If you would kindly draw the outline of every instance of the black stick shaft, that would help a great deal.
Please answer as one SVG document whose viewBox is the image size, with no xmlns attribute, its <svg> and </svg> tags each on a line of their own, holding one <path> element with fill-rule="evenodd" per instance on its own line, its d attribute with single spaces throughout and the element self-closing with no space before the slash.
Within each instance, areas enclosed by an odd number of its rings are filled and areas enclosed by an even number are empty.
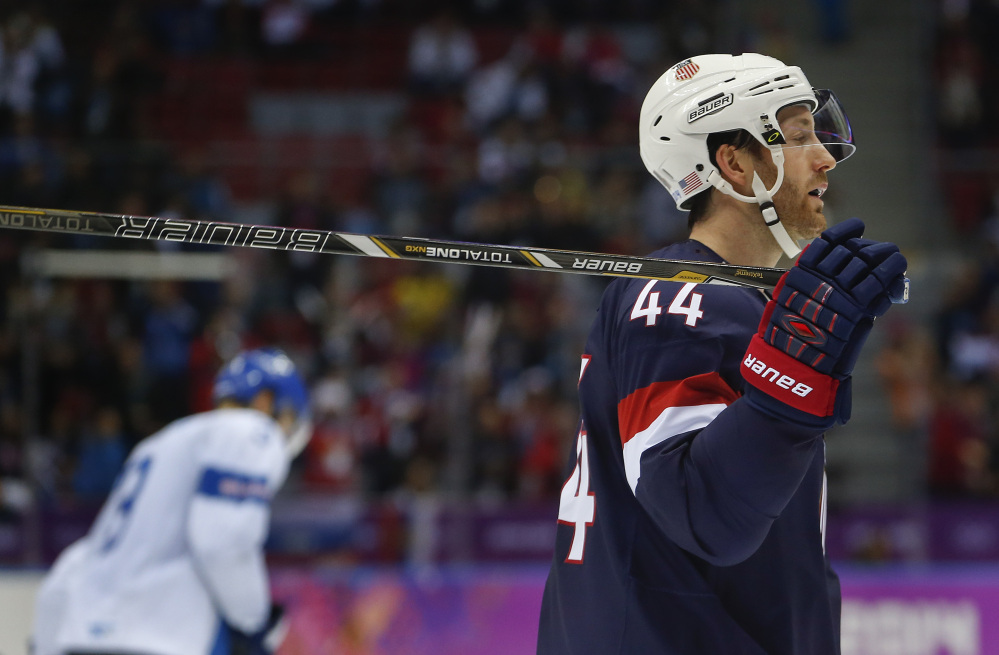
<svg viewBox="0 0 999 655">
<path fill-rule="evenodd" d="M 741 267 L 724 264 L 659 259 L 643 257 L 504 245 L 460 242 L 426 238 L 365 235 L 350 233 L 206 221 L 6 206 L 0 205 L 0 228 L 5 228 L 199 244 L 313 252 L 383 258 L 441 262 L 582 274 L 658 279 L 674 281 L 736 285 L 770 290 L 785 272 L 780 269 L 757 267 Z"/>
</svg>

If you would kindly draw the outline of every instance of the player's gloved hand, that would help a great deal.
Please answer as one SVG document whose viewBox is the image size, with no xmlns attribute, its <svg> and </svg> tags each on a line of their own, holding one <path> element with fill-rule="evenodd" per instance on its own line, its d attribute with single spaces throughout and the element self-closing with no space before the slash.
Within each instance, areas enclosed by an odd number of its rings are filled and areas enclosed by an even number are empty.
<svg viewBox="0 0 999 655">
<path fill-rule="evenodd" d="M 741 368 L 747 383 L 744 395 L 747 401 L 775 416 L 820 429 L 848 421 L 851 409 L 850 376 L 876 317 L 883 315 L 903 293 L 907 262 L 895 244 L 862 239 L 864 224 L 858 219 L 850 219 L 827 230 L 808 246 L 774 289 L 773 299 L 766 306 L 758 332 L 751 341 Z"/>
<path fill-rule="evenodd" d="M 274 655 L 288 633 L 288 626 L 283 607 L 278 604 L 272 604 L 269 616 L 263 628 L 252 634 L 241 632 L 231 628 L 229 631 L 230 655 Z"/>
</svg>

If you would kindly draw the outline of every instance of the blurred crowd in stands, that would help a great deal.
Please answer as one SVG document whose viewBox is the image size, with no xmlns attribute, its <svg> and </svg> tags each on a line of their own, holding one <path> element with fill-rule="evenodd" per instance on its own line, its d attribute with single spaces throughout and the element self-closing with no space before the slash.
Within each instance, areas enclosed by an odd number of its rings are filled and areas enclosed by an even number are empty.
<svg viewBox="0 0 999 655">
<path fill-rule="evenodd" d="M 684 223 L 667 196 L 642 170 L 632 138 L 642 91 L 673 59 L 708 48 L 720 29 L 708 5 L 692 2 L 687 13 L 665 12 L 654 2 L 532 3 L 278 2 L 96 2 L 84 8 L 40 1 L 4 7 L 0 72 L 0 201 L 8 204 L 197 218 L 641 254 L 683 234 Z M 603 280 L 257 250 L 230 253 L 238 272 L 225 282 L 158 280 L 37 278 L 22 271 L 22 255 L 37 249 L 187 251 L 211 248 L 8 231 L 0 240 L 4 292 L 0 397 L 0 473 L 7 508 L 22 510 L 33 494 L 45 502 L 95 502 L 106 494 L 133 443 L 176 417 L 210 408 L 210 381 L 221 362 L 242 346 L 281 345 L 303 367 L 314 387 L 315 435 L 291 483 L 292 492 L 336 492 L 383 498 L 420 493 L 552 501 L 561 486 L 561 469 L 576 423 L 574 371 Z M 374 89 L 397 96 L 401 110 L 375 134 L 339 134 L 332 145 L 356 147 L 316 154 L 322 166 L 309 165 L 323 134 L 280 135 L 270 142 L 240 107 L 218 106 L 220 95 L 239 93 L 243 105 L 270 78 L 270 88 L 299 94 L 317 90 L 345 97 Z M 261 149 L 275 142 L 293 149 L 277 170 L 260 160 Z M 627 52 L 614 30 L 646 22 Z M 257 150 L 245 158 L 216 156 L 242 144 Z M 362 75 L 340 75 L 350 59 L 366 62 Z M 224 76 L 235 67 L 243 74 L 237 84 Z M 208 84 L 192 91 L 199 69 Z M 351 32 L 376 35 L 368 44 Z"/>
<path fill-rule="evenodd" d="M 996 62 L 999 57 L 999 8 L 992 2 L 940 0 L 934 4 L 927 51 L 934 75 L 928 90 L 935 130 L 931 143 L 945 213 L 949 213 L 950 234 L 942 234 L 941 244 L 951 239 L 955 258 L 944 255 L 945 290 L 927 325 L 895 323 L 878 365 L 891 400 L 893 421 L 900 433 L 909 435 L 914 446 L 926 445 L 925 470 L 929 498 L 993 498 L 999 495 L 999 320 L 999 167 L 999 134 L 990 117 L 999 109 Z"/>
<path fill-rule="evenodd" d="M 6 2 L 0 9 L 0 203 L 277 225 L 639 254 L 686 236 L 686 219 L 638 160 L 634 127 L 643 93 L 665 68 L 691 54 L 708 51 L 759 51 L 792 59 L 794 43 L 777 13 L 740 13 L 737 3 L 639 0 L 483 0 L 450 4 L 401 0 L 96 0 L 88 3 Z M 313 383 L 316 427 L 311 445 L 295 467 L 289 493 L 341 493 L 377 499 L 444 493 L 458 498 L 555 500 L 577 419 L 574 372 L 604 282 L 598 278 L 256 250 L 226 251 L 238 273 L 223 281 L 34 278 L 22 269 L 22 255 L 40 248 L 222 252 L 207 247 L 6 231 L 0 234 L 0 507 L 14 517 L 33 501 L 96 503 L 106 494 L 133 443 L 174 418 L 210 407 L 210 381 L 221 362 L 241 347 L 269 344 L 285 347 Z M 993 291 L 999 278 L 999 248 L 982 254 L 980 272 L 952 294 L 931 330 L 898 322 L 878 360 L 898 428 L 953 454 L 950 459 L 932 456 L 931 491 L 942 494 L 995 495 L 995 386 L 999 331 Z M 941 151 L 967 146 L 962 134 L 991 134 L 987 35 L 985 23 L 966 16 L 963 30 L 945 21 L 937 40 Z M 254 114 L 258 95 L 308 101 L 317 94 L 333 103 L 365 94 L 396 109 L 378 129 L 352 133 L 339 127 L 277 129 L 276 114 Z M 824 1 L 821 37 L 834 44 L 850 38 L 840 3 Z M 982 104 L 977 114 L 959 96 L 978 93 Z M 932 382 L 939 370 L 949 371 L 958 386 Z"/>
</svg>

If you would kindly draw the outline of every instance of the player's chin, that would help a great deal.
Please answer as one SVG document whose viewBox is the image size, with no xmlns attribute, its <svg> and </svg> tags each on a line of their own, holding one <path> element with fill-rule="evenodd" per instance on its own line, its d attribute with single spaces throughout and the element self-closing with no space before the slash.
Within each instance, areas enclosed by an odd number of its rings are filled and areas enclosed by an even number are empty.
<svg viewBox="0 0 999 655">
<path fill-rule="evenodd" d="M 809 218 L 802 227 L 802 238 L 810 240 L 819 237 L 828 227 L 827 219 L 821 211 L 815 211 L 809 215 Z"/>
</svg>

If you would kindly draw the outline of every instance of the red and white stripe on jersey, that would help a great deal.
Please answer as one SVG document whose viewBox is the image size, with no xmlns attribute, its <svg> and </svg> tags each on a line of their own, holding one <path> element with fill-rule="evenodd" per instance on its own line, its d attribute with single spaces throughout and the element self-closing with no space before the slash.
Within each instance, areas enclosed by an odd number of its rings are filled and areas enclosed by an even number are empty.
<svg viewBox="0 0 999 655">
<path fill-rule="evenodd" d="M 641 457 L 645 450 L 663 442 L 672 437 L 705 427 L 723 410 L 738 398 L 738 394 L 725 382 L 717 372 L 711 372 L 676 381 L 658 382 L 633 392 L 618 403 L 618 419 L 627 478 L 631 487 L 635 491 L 641 473 L 640 466 Z"/>
</svg>

